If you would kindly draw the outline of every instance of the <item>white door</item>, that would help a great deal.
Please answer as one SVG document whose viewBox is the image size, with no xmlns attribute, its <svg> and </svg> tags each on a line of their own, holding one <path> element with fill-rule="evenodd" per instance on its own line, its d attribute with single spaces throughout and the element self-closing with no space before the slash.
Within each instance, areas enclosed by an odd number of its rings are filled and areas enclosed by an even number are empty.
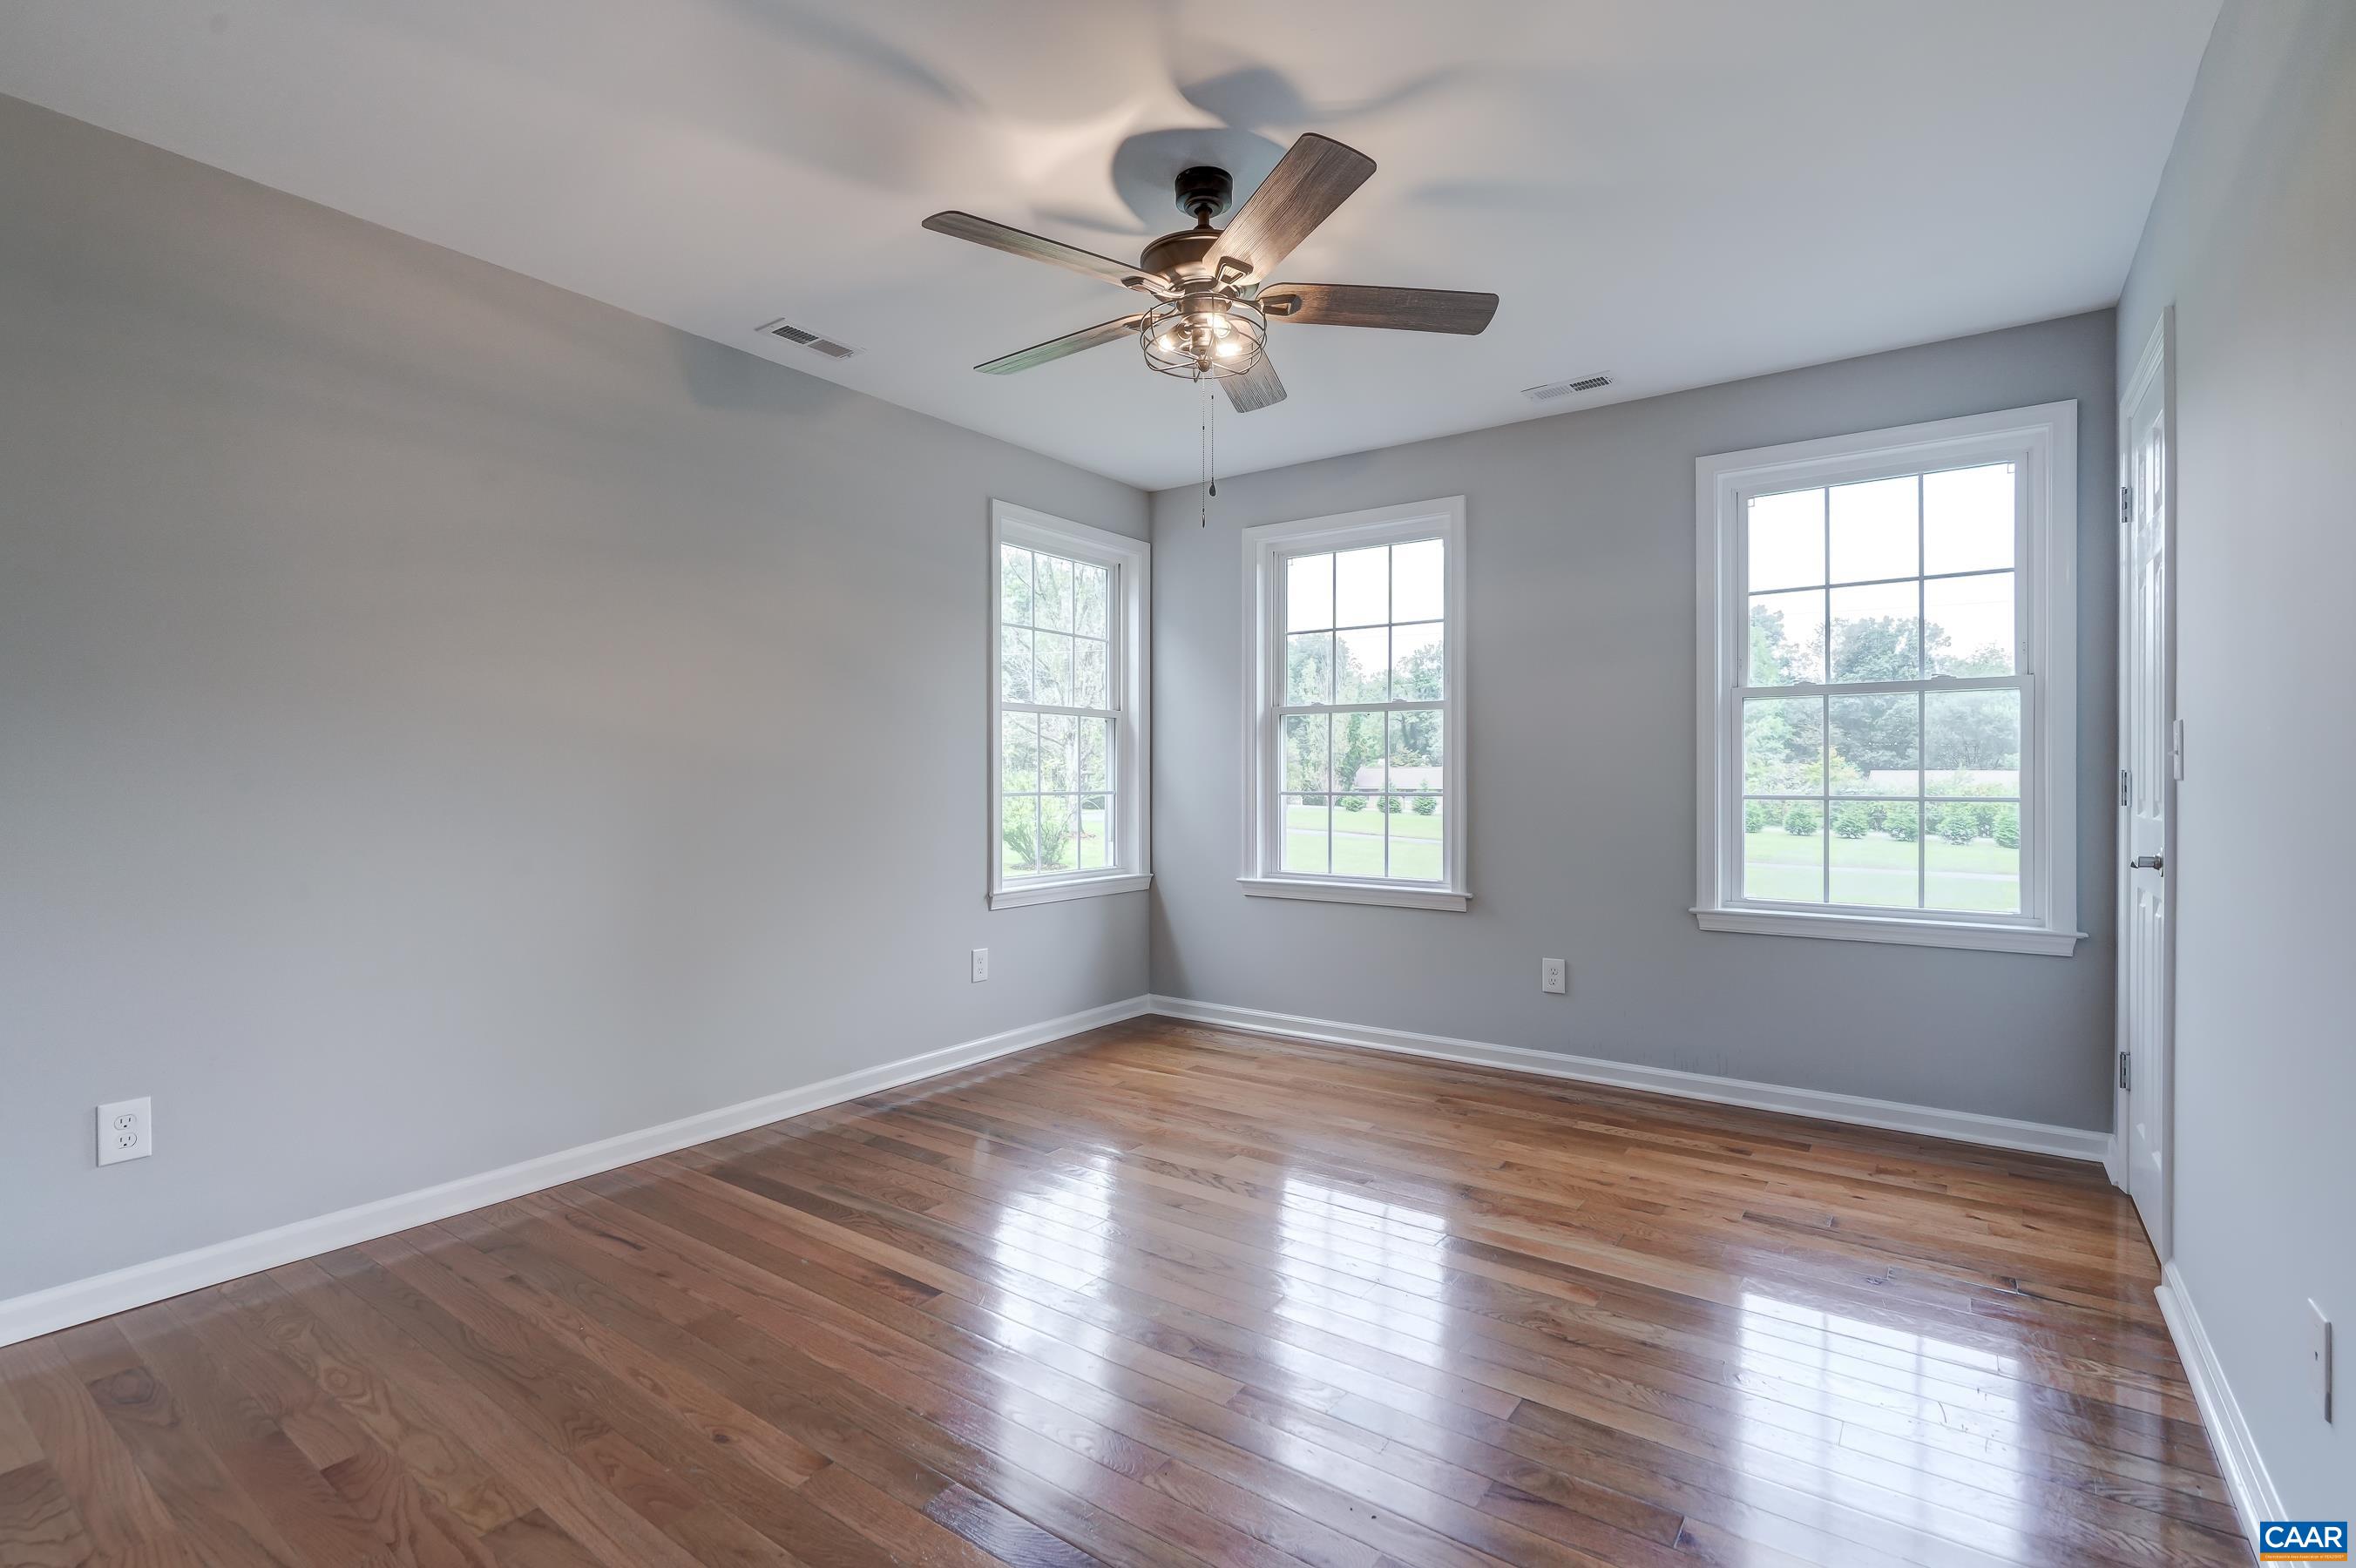
<svg viewBox="0 0 2356 1568">
<path fill-rule="evenodd" d="M 2127 388 L 2121 410 L 2122 504 L 2120 608 L 2121 755 L 2119 1061 L 2118 1116 L 2126 1186 L 2163 1262 L 2169 1254 L 2169 1144 L 2173 952 L 2170 925 L 2171 816 L 2180 762 L 2172 703 L 2172 647 L 2169 559 L 2173 526 L 2166 356 L 2168 320 L 2164 317 Z"/>
</svg>

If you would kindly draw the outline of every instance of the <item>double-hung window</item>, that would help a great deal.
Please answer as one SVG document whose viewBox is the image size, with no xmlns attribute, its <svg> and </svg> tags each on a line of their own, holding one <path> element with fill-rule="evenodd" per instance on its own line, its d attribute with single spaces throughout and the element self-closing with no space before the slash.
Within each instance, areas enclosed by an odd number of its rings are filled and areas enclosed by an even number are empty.
<svg viewBox="0 0 2356 1568">
<path fill-rule="evenodd" d="M 1143 542 L 999 502 L 993 504 L 991 589 L 990 903 L 996 908 L 1142 889 L 1149 884 L 1148 752 L 1149 549 Z"/>
<path fill-rule="evenodd" d="M 1699 734 L 1697 917 L 1704 928 L 2067 955 L 2074 941 L 2075 403 L 2062 403 L 1701 459 L 1697 465 Z"/>
<path fill-rule="evenodd" d="M 1460 910 L 1466 908 L 1463 713 L 1463 501 L 1458 497 L 1244 530 L 1246 848 L 1242 881 L 1246 893 Z"/>
</svg>

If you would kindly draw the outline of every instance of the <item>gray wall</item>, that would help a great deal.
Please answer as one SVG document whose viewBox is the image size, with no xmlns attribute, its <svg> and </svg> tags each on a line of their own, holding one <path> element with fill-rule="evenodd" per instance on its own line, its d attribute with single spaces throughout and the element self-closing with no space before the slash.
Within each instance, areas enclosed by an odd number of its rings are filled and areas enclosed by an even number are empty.
<svg viewBox="0 0 2356 1568">
<path fill-rule="evenodd" d="M 2082 617 L 2084 946 L 2064 961 L 1701 933 L 1692 924 L 1691 460 L 1698 453 L 2065 397 L 2083 400 L 2087 518 L 2106 517 L 2114 345 L 2107 314 L 1234 480 L 1205 532 L 1187 490 L 1157 497 L 1157 893 L 988 913 L 980 899 L 985 503 L 993 495 L 1139 535 L 1148 502 L 1134 491 L 13 101 L 0 99 L 0 1298 L 1138 994 L 1176 995 L 2067 1124 L 2103 1125 L 2110 1017 L 2107 795 L 2113 624 L 2106 531 L 2087 527 Z M 1238 526 L 1458 492 L 1471 496 L 1473 912 L 1461 915 L 1242 900 L 1235 888 Z M 91 1105 L 155 1095 L 160 1155 L 102 1171 L 92 1165 Z M 1544 997 L 1531 972 L 1541 954 L 1571 958 L 1572 996 Z M 989 944 L 993 981 L 967 984 L 964 950 Z"/>
<path fill-rule="evenodd" d="M 2288 777 L 2343 784 L 2356 773 L 2348 631 L 2356 565 L 2356 501 L 2348 466 L 2356 433 L 2356 8 L 2340 0 L 2229 0 L 2207 53 L 2120 307 L 2119 364 L 2129 370 L 2167 304 L 2176 305 L 2178 709 L 2188 736 L 2170 884 L 2178 941 L 2175 1262 L 2291 1518 L 2344 1517 L 2356 1488 L 2356 1147 L 2347 1123 L 2356 1101 L 2356 1035 L 2348 1006 L 2350 828 L 2336 808 L 2309 834 L 2281 788 Z M 2307 1348 L 2308 1300 L 2319 1302 L 2340 1326 L 2338 1421 L 2327 1426 Z"/>
<path fill-rule="evenodd" d="M 2106 1128 L 2113 1010 L 2110 780 L 2114 765 L 2113 320 L 2104 313 L 1223 481 L 1209 527 L 1199 528 L 1194 488 L 1156 496 L 1156 895 L 1152 923 L 1153 985 L 1172 996 L 2089 1128 Z M 2072 398 L 2081 400 L 2080 925 L 2094 935 L 2067 959 L 1699 932 L 1694 921 L 1694 459 L 1702 454 Z M 1457 494 L 1468 496 L 1471 911 L 1456 913 L 1244 898 L 1239 891 L 1240 527 Z M 1570 960 L 1568 997 L 1539 991 L 1538 959 Z"/>
<path fill-rule="evenodd" d="M 1146 986 L 1145 894 L 986 912 L 982 685 L 988 500 L 993 495 L 1137 536 L 1147 521 L 1140 493 L 29 107 L 0 99 L 0 1298 L 1141 993 Z M 159 1153 L 145 1163 L 94 1168 L 92 1106 L 153 1094 Z M 968 984 L 966 949 L 993 947 L 993 979 Z"/>
</svg>

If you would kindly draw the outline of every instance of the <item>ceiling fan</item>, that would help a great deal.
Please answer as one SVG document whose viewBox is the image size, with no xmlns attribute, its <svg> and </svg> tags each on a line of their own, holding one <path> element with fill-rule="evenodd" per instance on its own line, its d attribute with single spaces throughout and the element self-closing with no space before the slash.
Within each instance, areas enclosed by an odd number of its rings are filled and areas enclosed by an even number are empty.
<svg viewBox="0 0 2356 1568">
<path fill-rule="evenodd" d="M 1175 177 L 1176 202 L 1195 226 L 1150 241 L 1136 266 L 959 211 L 939 212 L 923 220 L 926 229 L 1077 272 L 1153 297 L 1150 307 L 978 365 L 986 373 L 1008 375 L 1134 335 L 1156 371 L 1195 380 L 1218 379 L 1239 413 L 1268 407 L 1287 396 L 1266 350 L 1269 320 L 1477 336 L 1490 323 L 1499 302 L 1494 293 L 1328 283 L 1270 283 L 1275 269 L 1376 170 L 1372 158 L 1328 137 L 1301 135 L 1224 229 L 1210 226 L 1232 204 L 1233 180 L 1227 170 L 1210 166 L 1187 167 Z"/>
</svg>

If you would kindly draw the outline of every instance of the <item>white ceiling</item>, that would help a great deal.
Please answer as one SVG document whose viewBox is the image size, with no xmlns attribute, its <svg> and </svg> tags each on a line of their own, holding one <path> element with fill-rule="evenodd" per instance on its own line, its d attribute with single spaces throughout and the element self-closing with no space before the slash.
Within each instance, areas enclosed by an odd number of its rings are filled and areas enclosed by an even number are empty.
<svg viewBox="0 0 2356 1568">
<path fill-rule="evenodd" d="M 920 230 L 926 214 L 954 206 L 1129 259 L 1150 235 L 1183 227 L 1167 180 L 1185 162 L 1226 163 L 1245 192 L 1298 132 L 1315 128 L 1374 156 L 1379 171 L 1281 270 L 1288 279 L 1494 290 L 1505 303 L 1479 339 L 1277 324 L 1270 344 L 1290 400 L 1217 426 L 1221 470 L 1238 473 L 2052 316 L 2115 300 L 2219 0 L 1306 0 L 1262 6 L 1127 0 L 14 0 L 0 11 L 0 91 L 882 398 L 1150 488 L 1192 482 L 1199 461 L 1195 393 L 1119 344 L 1005 379 L 974 373 L 972 363 L 1129 311 L 1134 294 Z M 781 316 L 863 349 L 841 364 L 753 334 Z M 1602 370 L 1617 379 L 1607 394 L 1537 406 L 1517 389 Z"/>
</svg>

